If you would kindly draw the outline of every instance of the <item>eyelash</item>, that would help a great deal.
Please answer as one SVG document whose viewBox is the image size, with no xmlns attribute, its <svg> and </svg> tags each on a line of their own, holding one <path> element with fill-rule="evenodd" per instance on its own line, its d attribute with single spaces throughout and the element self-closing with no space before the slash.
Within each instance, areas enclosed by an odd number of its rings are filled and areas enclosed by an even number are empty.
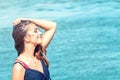
<svg viewBox="0 0 120 80">
<path fill-rule="evenodd" d="M 37 31 L 33 31 L 36 33 L 37 33 Z"/>
</svg>

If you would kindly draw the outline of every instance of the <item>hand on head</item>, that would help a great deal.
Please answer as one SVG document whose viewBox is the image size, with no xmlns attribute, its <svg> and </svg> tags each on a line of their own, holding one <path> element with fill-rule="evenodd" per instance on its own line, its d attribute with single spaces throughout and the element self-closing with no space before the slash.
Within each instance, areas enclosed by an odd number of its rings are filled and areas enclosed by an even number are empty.
<svg viewBox="0 0 120 80">
<path fill-rule="evenodd" d="M 19 18 L 13 21 L 13 26 L 15 26 L 21 22 L 23 20 L 29 20 L 25 18 Z"/>
</svg>

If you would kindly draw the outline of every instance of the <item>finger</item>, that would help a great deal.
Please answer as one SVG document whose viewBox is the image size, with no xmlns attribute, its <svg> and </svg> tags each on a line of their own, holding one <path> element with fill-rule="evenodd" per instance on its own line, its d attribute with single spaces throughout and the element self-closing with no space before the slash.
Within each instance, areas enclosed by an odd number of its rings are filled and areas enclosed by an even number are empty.
<svg viewBox="0 0 120 80">
<path fill-rule="evenodd" d="M 20 19 L 16 19 L 13 23 L 14 27 L 15 26 L 21 22 L 21 20 Z"/>
</svg>

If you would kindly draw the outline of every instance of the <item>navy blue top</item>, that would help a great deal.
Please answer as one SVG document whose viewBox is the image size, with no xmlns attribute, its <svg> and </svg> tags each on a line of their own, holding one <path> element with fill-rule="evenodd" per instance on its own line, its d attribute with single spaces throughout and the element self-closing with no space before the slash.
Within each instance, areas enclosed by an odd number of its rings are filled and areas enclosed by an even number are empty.
<svg viewBox="0 0 120 80">
<path fill-rule="evenodd" d="M 18 63 L 22 65 L 25 69 L 25 71 L 24 80 L 51 80 L 49 71 L 46 65 L 42 59 L 41 61 L 42 65 L 44 74 L 41 72 L 37 70 L 26 67 L 27 65 L 23 62 L 19 61 L 21 62 L 15 62 L 15 64 Z"/>
</svg>

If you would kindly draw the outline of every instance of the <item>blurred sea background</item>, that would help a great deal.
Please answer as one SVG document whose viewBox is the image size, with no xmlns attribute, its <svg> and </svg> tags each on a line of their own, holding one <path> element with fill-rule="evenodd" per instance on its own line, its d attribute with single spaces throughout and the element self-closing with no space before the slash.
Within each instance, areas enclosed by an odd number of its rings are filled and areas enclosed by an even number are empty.
<svg viewBox="0 0 120 80">
<path fill-rule="evenodd" d="M 47 52 L 48 52 L 47 57 L 50 63 L 50 68 L 49 68 L 51 75 L 52 80 L 120 80 L 120 0 L 0 0 L 0 79 L 3 80 L 11 80 L 11 76 L 13 63 L 17 56 L 17 52 L 14 48 L 14 42 L 12 38 L 12 22 L 17 18 L 25 17 L 26 18 L 32 18 L 45 19 L 52 20 L 57 22 L 57 30 L 55 35 L 51 43 L 48 47 Z"/>
</svg>

